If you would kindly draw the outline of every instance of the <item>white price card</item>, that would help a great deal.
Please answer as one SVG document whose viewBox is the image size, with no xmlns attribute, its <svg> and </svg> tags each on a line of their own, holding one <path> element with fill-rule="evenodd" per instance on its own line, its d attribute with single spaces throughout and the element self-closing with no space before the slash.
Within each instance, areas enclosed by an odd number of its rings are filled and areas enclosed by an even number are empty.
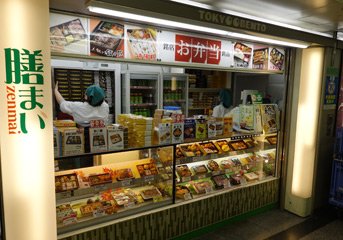
<svg viewBox="0 0 343 240">
<path fill-rule="evenodd" d="M 224 188 L 228 188 L 231 187 L 230 183 L 228 179 L 224 179 L 223 182 L 223 186 Z"/>
<path fill-rule="evenodd" d="M 128 202 L 130 203 L 124 204 L 124 208 L 131 208 L 135 206 L 135 203 L 133 202 Z"/>
<path fill-rule="evenodd" d="M 77 217 L 69 217 L 65 219 L 64 219 L 62 223 L 64 226 L 69 225 L 75 223 L 77 223 Z"/>
<path fill-rule="evenodd" d="M 103 208 L 100 207 L 94 210 L 93 211 L 93 217 L 101 217 L 105 215 L 105 212 Z"/>
<path fill-rule="evenodd" d="M 144 179 L 145 182 L 149 182 L 154 181 L 155 178 L 154 175 L 149 175 L 151 176 L 145 176 Z"/>
<path fill-rule="evenodd" d="M 71 191 L 64 191 L 66 192 L 61 192 L 56 194 L 56 196 L 58 199 L 69 198 L 71 197 Z"/>
<path fill-rule="evenodd" d="M 130 180 L 125 180 L 121 181 L 121 186 L 124 187 L 130 186 L 132 183 L 132 181 Z"/>
</svg>

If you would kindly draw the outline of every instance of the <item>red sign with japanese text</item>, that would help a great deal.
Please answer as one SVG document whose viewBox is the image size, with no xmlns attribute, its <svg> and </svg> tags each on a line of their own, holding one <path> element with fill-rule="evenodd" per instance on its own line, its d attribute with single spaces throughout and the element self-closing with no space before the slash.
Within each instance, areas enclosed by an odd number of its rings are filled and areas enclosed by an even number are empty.
<svg viewBox="0 0 343 240">
<path fill-rule="evenodd" d="M 175 46 L 176 44 L 175 53 L 175 61 L 187 62 L 207 64 L 214 64 L 218 65 L 220 63 L 221 55 L 221 41 L 215 40 L 210 40 L 202 38 L 186 36 L 177 34 L 175 36 Z"/>
</svg>

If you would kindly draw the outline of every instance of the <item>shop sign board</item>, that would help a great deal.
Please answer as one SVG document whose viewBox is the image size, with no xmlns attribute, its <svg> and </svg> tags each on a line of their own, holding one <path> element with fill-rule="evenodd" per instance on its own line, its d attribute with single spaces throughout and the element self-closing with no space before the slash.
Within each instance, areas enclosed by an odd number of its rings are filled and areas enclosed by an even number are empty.
<svg viewBox="0 0 343 240">
<path fill-rule="evenodd" d="M 327 105 L 336 105 L 337 103 L 338 88 L 339 80 L 339 70 L 336 68 L 329 67 L 327 70 L 327 73 L 325 79 L 325 93 L 324 104 Z"/>
<path fill-rule="evenodd" d="M 47 113 L 45 112 L 44 103 L 40 101 L 44 96 L 43 88 L 41 88 L 44 83 L 44 65 L 42 62 L 43 55 L 42 54 L 42 50 L 38 49 L 33 50 L 12 48 L 4 48 L 5 60 L 6 80 L 5 78 L 7 101 L 7 118 L 8 134 L 13 135 L 22 133 L 26 135 L 29 131 L 30 123 L 27 119 L 35 119 L 31 116 L 28 116 L 33 113 L 41 129 L 45 129 L 45 120 L 47 117 Z"/>
<path fill-rule="evenodd" d="M 63 53 L 73 53 L 81 55 L 96 56 L 100 56 L 112 58 L 149 62 L 175 63 L 187 65 L 205 66 L 215 66 L 230 69 L 234 68 L 251 69 L 266 71 L 275 71 L 279 72 L 284 70 L 285 50 L 278 47 L 251 43 L 243 41 L 238 41 L 210 36 L 176 31 L 170 31 L 158 28 L 141 25 L 129 24 L 120 21 L 104 20 L 93 18 L 84 18 L 61 14 L 51 13 L 51 23 L 50 32 L 51 48 L 52 52 Z M 204 14 L 205 18 L 208 14 Z"/>
</svg>

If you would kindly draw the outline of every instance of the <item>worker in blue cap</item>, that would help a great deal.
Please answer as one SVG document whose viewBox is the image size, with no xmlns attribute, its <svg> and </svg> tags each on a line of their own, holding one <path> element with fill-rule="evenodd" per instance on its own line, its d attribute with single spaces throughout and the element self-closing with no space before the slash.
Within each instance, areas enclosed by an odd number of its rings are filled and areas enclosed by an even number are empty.
<svg viewBox="0 0 343 240">
<path fill-rule="evenodd" d="M 91 120 L 103 120 L 106 125 L 108 121 L 109 111 L 109 107 L 105 100 L 105 94 L 104 90 L 100 87 L 96 85 L 92 85 L 87 88 L 85 92 L 85 102 L 75 101 L 66 101 L 60 93 L 58 89 L 58 82 L 56 82 L 54 91 L 56 100 L 58 103 L 62 112 L 71 115 L 76 123 L 83 127 L 88 127 Z"/>
<path fill-rule="evenodd" d="M 230 90 L 228 89 L 221 89 L 219 93 L 219 101 L 220 103 L 216 106 L 214 107 L 212 115 L 214 117 L 223 118 L 223 117 L 228 115 L 230 112 L 232 108 L 232 95 Z"/>
</svg>

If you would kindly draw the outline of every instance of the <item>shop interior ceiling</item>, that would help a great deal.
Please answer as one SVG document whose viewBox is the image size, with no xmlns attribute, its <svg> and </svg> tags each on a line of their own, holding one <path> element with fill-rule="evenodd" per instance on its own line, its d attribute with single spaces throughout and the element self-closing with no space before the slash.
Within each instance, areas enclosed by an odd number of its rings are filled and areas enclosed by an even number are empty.
<svg viewBox="0 0 343 240">
<path fill-rule="evenodd" d="M 205 7 L 220 11 L 228 11 L 227 13 L 235 15 L 234 12 L 243 14 L 258 18 L 263 21 L 267 20 L 302 28 L 308 30 L 332 35 L 336 31 L 339 38 L 343 39 L 343 0 L 258 0 L 191 0 L 169 0 L 187 4 L 201 4 Z M 58 10 L 78 12 L 84 13 L 87 12 L 85 0 L 50 0 L 50 8 Z"/>
</svg>

